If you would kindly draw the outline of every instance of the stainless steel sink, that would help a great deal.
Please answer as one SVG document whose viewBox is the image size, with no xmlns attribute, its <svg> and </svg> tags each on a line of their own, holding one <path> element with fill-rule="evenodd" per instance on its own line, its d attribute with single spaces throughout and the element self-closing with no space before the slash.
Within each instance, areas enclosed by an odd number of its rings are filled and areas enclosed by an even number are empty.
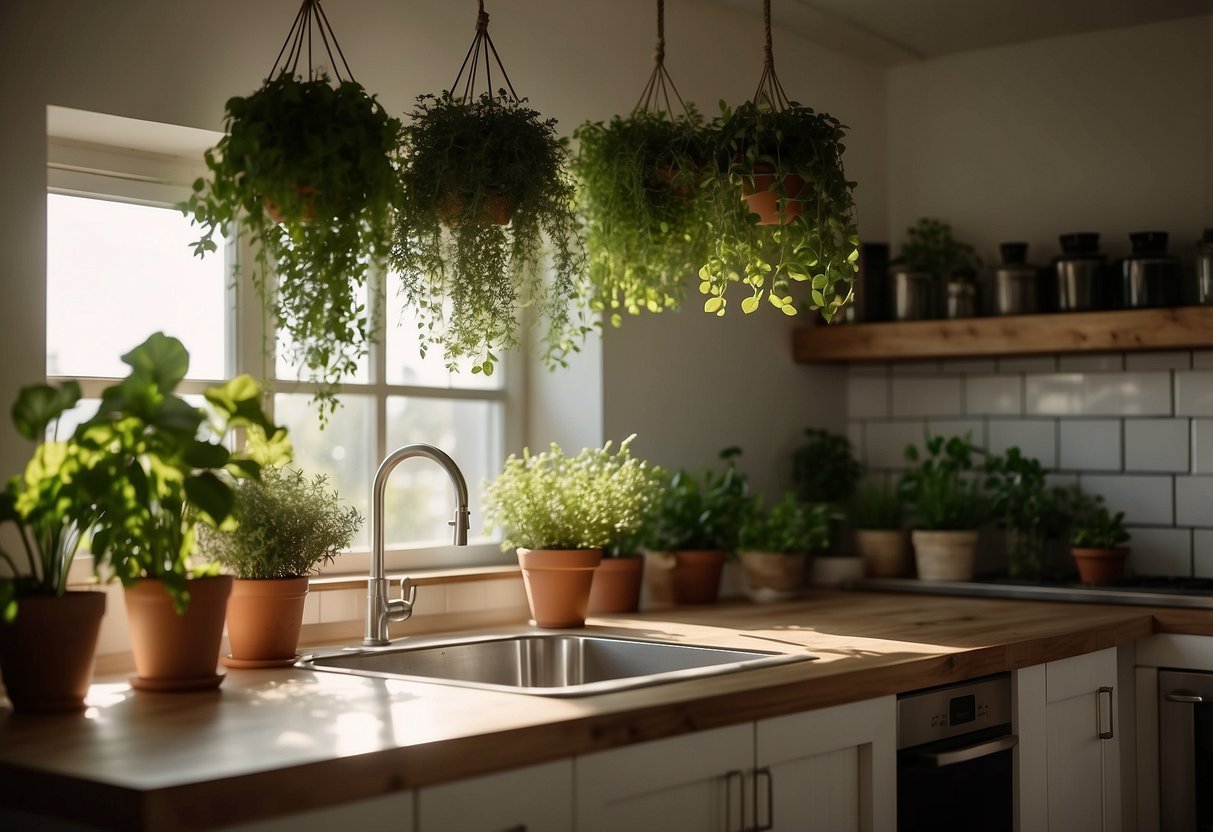
<svg viewBox="0 0 1213 832">
<path fill-rule="evenodd" d="M 608 636 L 553 632 L 424 641 L 378 648 L 355 648 L 305 656 L 297 663 L 298 667 L 366 676 L 439 683 L 499 691 L 555 696 L 582 696 L 813 659 L 807 652 L 794 655 L 756 650 L 713 647 Z"/>
</svg>

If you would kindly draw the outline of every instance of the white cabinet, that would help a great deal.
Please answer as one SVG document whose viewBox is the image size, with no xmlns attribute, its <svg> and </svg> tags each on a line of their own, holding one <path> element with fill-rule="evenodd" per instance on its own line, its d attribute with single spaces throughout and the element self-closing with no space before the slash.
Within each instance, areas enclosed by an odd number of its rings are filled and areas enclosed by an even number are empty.
<svg viewBox="0 0 1213 832">
<path fill-rule="evenodd" d="M 414 793 L 409 791 L 337 805 L 332 807 L 278 817 L 267 820 L 223 827 L 224 832 L 332 832 L 337 829 L 375 830 L 379 832 L 414 832 L 413 808 L 414 804 Z"/>
<path fill-rule="evenodd" d="M 896 758 L 895 753 L 895 697 L 882 698 L 714 730 L 583 756 L 576 759 L 577 832 L 632 830 L 639 832 L 733 832 L 756 829 L 844 832 L 891 832 L 895 827 Z"/>
<path fill-rule="evenodd" d="M 566 832 L 573 828 L 573 764 L 569 759 L 417 790 L 417 832 L 549 832 Z"/>
<path fill-rule="evenodd" d="M 1117 706 L 1117 650 L 1111 648 L 1017 671 L 1016 732 L 1021 736 L 1016 759 L 1019 827 L 1023 832 L 1048 829 L 1054 832 L 1121 832 L 1119 729 L 1114 718 Z"/>
</svg>

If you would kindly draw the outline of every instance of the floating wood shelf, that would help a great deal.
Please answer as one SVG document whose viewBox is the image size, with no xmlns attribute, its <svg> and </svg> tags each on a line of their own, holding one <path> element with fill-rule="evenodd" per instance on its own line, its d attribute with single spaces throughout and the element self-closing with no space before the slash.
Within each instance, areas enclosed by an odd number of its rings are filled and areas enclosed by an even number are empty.
<svg viewBox="0 0 1213 832">
<path fill-rule="evenodd" d="M 1213 348 L 1213 307 L 1199 307 L 1046 314 L 963 319 L 807 326 L 794 330 L 794 359 L 801 363 L 924 359 L 978 356 L 1005 356 L 1085 352 L 1108 352 Z"/>
</svg>

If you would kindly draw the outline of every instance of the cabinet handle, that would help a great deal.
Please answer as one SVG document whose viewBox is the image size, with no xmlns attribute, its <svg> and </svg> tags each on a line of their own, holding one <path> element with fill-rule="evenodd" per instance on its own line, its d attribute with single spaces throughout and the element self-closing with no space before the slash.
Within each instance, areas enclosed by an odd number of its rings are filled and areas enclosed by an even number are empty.
<svg viewBox="0 0 1213 832">
<path fill-rule="evenodd" d="M 1196 705 L 1205 703 L 1206 699 L 1202 696 L 1182 691 L 1164 694 L 1165 700 L 1170 702 Z"/>
<path fill-rule="evenodd" d="M 1098 738 L 1102 740 L 1112 739 L 1114 736 L 1114 710 L 1113 687 L 1109 686 L 1102 686 L 1097 689 L 1097 725 L 1099 729 Z M 1108 726 L 1106 731 L 1102 730 L 1103 722 L 1102 709 L 1103 695 L 1106 693 L 1108 697 Z"/>
<path fill-rule="evenodd" d="M 755 824 L 753 828 L 754 832 L 765 832 L 774 828 L 773 787 L 773 775 L 769 767 L 757 768 L 754 774 L 754 797 L 753 804 L 754 814 L 753 818 Z M 766 819 L 765 823 L 760 820 L 759 799 L 758 794 L 760 781 L 766 781 Z"/>
<path fill-rule="evenodd" d="M 737 818 L 738 819 L 737 832 L 748 832 L 745 826 L 745 774 L 739 770 L 728 771 L 725 777 L 725 828 L 730 832 L 734 831 L 733 820 L 733 786 L 735 781 L 738 785 Z"/>
<path fill-rule="evenodd" d="M 994 739 L 940 752 L 922 752 L 921 757 L 923 762 L 935 767 L 944 767 L 967 762 L 1014 748 L 1018 742 L 1018 735 L 1005 735 Z"/>
</svg>

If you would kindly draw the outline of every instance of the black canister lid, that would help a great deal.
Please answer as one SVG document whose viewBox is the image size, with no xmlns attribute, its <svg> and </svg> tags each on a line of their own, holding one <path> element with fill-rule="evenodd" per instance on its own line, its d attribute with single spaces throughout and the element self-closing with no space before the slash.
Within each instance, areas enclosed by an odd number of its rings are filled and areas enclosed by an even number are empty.
<svg viewBox="0 0 1213 832">
<path fill-rule="evenodd" d="M 1060 235 L 1059 239 L 1064 256 L 1090 256 L 1098 254 L 1100 234 L 1096 232 L 1077 232 Z"/>
<path fill-rule="evenodd" d="M 1167 251 L 1168 233 L 1158 231 L 1143 231 L 1141 232 L 1134 232 L 1129 235 L 1132 247 L 1133 256 L 1158 256 L 1165 255 Z"/>
<path fill-rule="evenodd" d="M 1017 265 L 1026 263 L 1028 244 L 1024 242 L 1005 242 L 1000 245 L 1000 251 L 1004 265 Z"/>
</svg>

